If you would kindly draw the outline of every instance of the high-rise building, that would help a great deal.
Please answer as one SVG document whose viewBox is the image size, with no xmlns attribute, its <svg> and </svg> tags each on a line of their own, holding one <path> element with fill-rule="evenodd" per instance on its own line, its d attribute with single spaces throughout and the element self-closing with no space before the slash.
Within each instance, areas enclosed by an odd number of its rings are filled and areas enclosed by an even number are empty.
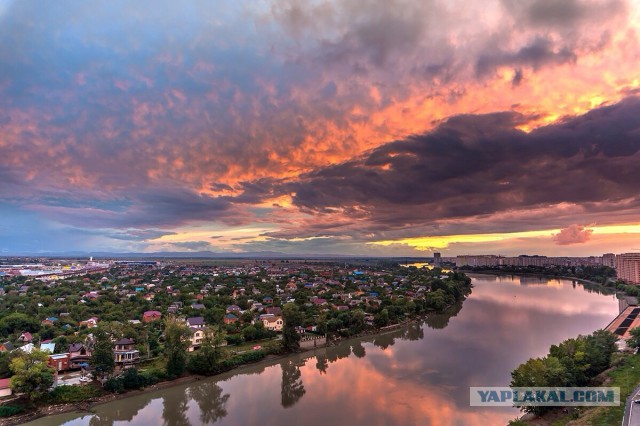
<svg viewBox="0 0 640 426">
<path fill-rule="evenodd" d="M 434 252 L 433 259 L 433 265 L 436 266 L 440 266 L 441 264 L 442 259 L 441 258 L 441 253 L 437 252 Z"/>
<path fill-rule="evenodd" d="M 611 253 L 607 253 L 602 255 L 602 265 L 607 267 L 616 268 L 616 258 L 615 254 Z"/>
<path fill-rule="evenodd" d="M 624 253 L 616 256 L 616 269 L 618 278 L 625 281 L 636 284 L 640 284 L 640 253 Z"/>
</svg>

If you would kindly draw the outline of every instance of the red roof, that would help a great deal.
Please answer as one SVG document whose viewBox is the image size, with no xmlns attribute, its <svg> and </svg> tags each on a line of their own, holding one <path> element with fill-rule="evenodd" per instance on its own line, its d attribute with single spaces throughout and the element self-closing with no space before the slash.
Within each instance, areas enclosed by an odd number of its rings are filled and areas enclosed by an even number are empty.
<svg viewBox="0 0 640 426">
<path fill-rule="evenodd" d="M 11 381 L 12 380 L 8 378 L 6 379 L 0 379 L 0 389 L 5 389 L 10 388 Z"/>
</svg>

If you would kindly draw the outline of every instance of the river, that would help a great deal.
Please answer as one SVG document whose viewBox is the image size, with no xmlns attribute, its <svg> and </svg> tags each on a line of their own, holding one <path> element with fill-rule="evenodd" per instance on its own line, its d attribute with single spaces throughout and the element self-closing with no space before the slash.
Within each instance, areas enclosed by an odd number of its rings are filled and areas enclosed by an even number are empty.
<svg viewBox="0 0 640 426">
<path fill-rule="evenodd" d="M 200 425 L 204 424 L 237 425 L 385 425 L 389 424 L 452 425 L 503 425 L 520 414 L 519 410 L 507 407 L 499 408 L 469 407 L 469 386 L 509 386 L 511 370 L 531 357 L 544 356 L 551 344 L 604 327 L 618 314 L 619 306 L 615 296 L 600 294 L 568 280 L 551 280 L 532 277 L 473 275 L 474 291 L 458 312 L 433 316 L 425 322 L 378 336 L 346 341 L 336 347 L 317 350 L 251 366 L 213 378 L 96 406 L 94 414 L 71 413 L 39 419 L 32 425 L 108 425 L 129 423 L 133 425 Z"/>
</svg>

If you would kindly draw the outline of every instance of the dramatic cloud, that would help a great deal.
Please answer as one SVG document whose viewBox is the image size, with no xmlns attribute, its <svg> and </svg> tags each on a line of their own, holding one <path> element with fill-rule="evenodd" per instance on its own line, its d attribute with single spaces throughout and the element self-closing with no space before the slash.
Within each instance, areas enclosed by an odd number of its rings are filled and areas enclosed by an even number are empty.
<svg viewBox="0 0 640 426">
<path fill-rule="evenodd" d="M 637 214 L 636 182 L 638 101 L 631 97 L 638 93 L 637 65 L 640 61 L 638 3 L 620 0 L 494 0 L 475 4 L 461 1 L 373 0 L 191 1 L 60 1 L 52 4 L 26 0 L 0 0 L 0 138 L 0 209 L 7 213 L 0 221 L 0 249 L 44 251 L 55 248 L 150 249 L 166 242 L 198 243 L 215 238 L 216 247 L 238 250 L 268 249 L 361 252 L 363 243 L 416 236 L 563 228 L 575 223 L 630 222 Z"/>
<path fill-rule="evenodd" d="M 577 224 L 574 224 L 562 230 L 558 233 L 553 236 L 554 241 L 559 245 L 564 245 L 579 244 L 584 243 L 590 240 L 593 230 Z"/>
<path fill-rule="evenodd" d="M 494 214 L 514 210 L 532 209 L 566 203 L 582 206 L 586 211 L 603 212 L 609 203 L 626 202 L 629 208 L 637 209 L 640 204 L 636 184 L 640 179 L 640 171 L 637 167 L 640 156 L 640 99 L 629 98 L 619 104 L 598 108 L 584 115 L 526 133 L 516 128 L 529 119 L 517 113 L 498 113 L 486 115 L 468 115 L 453 117 L 431 132 L 381 146 L 360 159 L 321 169 L 304 175 L 296 181 L 284 184 L 274 193 L 294 194 L 293 203 L 303 209 L 325 214 L 343 210 L 353 219 L 362 217 L 378 226 L 414 226 L 434 221 Z"/>
</svg>

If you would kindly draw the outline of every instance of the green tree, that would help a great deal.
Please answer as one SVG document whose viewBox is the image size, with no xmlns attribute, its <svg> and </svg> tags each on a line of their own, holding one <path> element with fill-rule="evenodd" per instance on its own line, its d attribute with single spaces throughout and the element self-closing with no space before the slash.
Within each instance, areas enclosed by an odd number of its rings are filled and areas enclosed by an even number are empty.
<svg viewBox="0 0 640 426">
<path fill-rule="evenodd" d="M 189 357 L 187 367 L 190 372 L 198 374 L 209 375 L 215 374 L 218 370 L 216 370 L 221 357 L 219 348 L 225 342 L 226 334 L 219 326 L 210 326 L 205 329 L 205 334 L 199 351 Z"/>
<path fill-rule="evenodd" d="M 283 318 L 284 322 L 283 333 L 283 348 L 290 351 L 297 351 L 299 347 L 300 336 L 296 330 L 296 327 L 301 326 L 304 319 L 303 315 L 298 306 L 292 303 L 287 303 L 283 309 Z"/>
<path fill-rule="evenodd" d="M 187 363 L 187 356 L 186 352 L 188 345 L 187 339 L 191 333 L 188 327 L 174 318 L 168 318 L 165 322 L 165 355 L 167 360 L 166 369 L 167 375 L 171 378 L 179 377 L 184 373 Z"/>
<path fill-rule="evenodd" d="M 54 381 L 54 368 L 47 366 L 48 354 L 35 349 L 31 353 L 20 351 L 20 354 L 11 361 L 10 368 L 14 374 L 11 381 L 11 387 L 17 393 L 24 393 L 32 401 L 38 400 L 47 394 Z"/>
<path fill-rule="evenodd" d="M 91 365 L 94 369 L 95 373 L 101 377 L 108 376 L 112 374 L 115 368 L 114 351 L 114 347 L 109 335 L 104 330 L 100 329 L 96 332 L 96 338 L 91 357 Z"/>
<path fill-rule="evenodd" d="M 0 332 L 4 337 L 14 333 L 19 333 L 27 331 L 32 333 L 36 332 L 40 329 L 40 325 L 37 320 L 37 319 L 32 316 L 22 313 L 11 313 L 0 320 Z"/>
<path fill-rule="evenodd" d="M 567 385 L 567 372 L 565 368 L 558 358 L 551 356 L 547 357 L 531 359 L 517 367 L 511 374 L 512 376 L 511 387 L 554 387 Z M 526 407 L 520 407 L 523 411 L 537 415 L 544 414 L 550 407 Z"/>
<path fill-rule="evenodd" d="M 640 327 L 635 327 L 630 330 L 630 334 L 631 336 L 630 338 L 626 340 L 628 346 L 632 348 L 636 349 L 640 348 Z"/>
<path fill-rule="evenodd" d="M 381 311 L 374 316 L 374 322 L 377 327 L 381 327 L 386 326 L 389 322 L 389 313 L 387 309 L 382 309 Z"/>
</svg>

